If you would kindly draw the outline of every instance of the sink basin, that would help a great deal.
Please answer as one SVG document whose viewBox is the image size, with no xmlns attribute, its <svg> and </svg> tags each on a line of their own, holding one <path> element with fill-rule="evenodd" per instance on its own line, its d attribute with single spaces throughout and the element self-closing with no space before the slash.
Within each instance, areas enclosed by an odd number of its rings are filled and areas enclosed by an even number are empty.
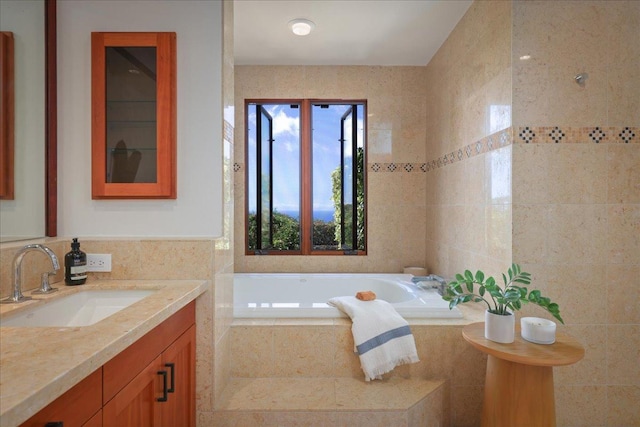
<svg viewBox="0 0 640 427">
<path fill-rule="evenodd" d="M 62 297 L 56 298 L 45 304 L 35 305 L 13 315 L 9 315 L 0 319 L 0 326 L 27 327 L 75 327 L 92 325 L 104 319 L 155 292 L 155 290 L 88 290 Z"/>
</svg>

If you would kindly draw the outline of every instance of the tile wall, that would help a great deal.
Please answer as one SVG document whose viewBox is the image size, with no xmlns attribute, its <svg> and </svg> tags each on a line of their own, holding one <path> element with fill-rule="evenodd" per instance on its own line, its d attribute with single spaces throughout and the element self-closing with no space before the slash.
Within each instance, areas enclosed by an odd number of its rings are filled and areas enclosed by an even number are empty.
<svg viewBox="0 0 640 427">
<path fill-rule="evenodd" d="M 450 276 L 465 269 L 479 269 L 494 274 L 511 263 L 511 159 L 512 147 L 511 112 L 511 2 L 483 1 L 472 5 L 426 68 L 427 108 L 426 122 L 428 131 L 426 141 L 429 170 L 427 174 L 426 213 L 427 230 L 426 263 L 431 270 Z"/>
<path fill-rule="evenodd" d="M 557 424 L 564 426 L 640 426 L 640 303 L 638 290 L 640 286 L 640 75 L 640 3 L 633 1 L 515 1 L 513 8 L 513 114 L 514 134 L 513 159 L 513 257 L 532 273 L 536 284 L 560 304 L 566 325 L 563 329 L 582 340 L 587 351 L 584 360 L 572 366 L 556 370 Z M 581 72 L 589 75 L 582 87 L 573 78 Z M 541 315 L 539 310 L 531 309 L 528 314 Z"/>
<path fill-rule="evenodd" d="M 512 232 L 511 228 L 512 200 L 511 169 L 513 142 L 511 115 L 511 2 L 497 1 L 481 1 L 473 3 L 440 49 L 426 67 L 425 81 L 427 105 L 425 120 L 427 124 L 426 144 L 428 171 L 426 175 L 426 213 L 424 219 L 427 225 L 425 262 L 430 269 L 448 277 L 468 269 L 480 269 L 493 276 L 510 265 L 512 253 Z M 452 426 L 479 425 L 482 400 L 483 378 L 480 374 L 477 380 L 456 381 L 451 384 Z M 482 375 L 485 368 L 481 362 L 472 366 Z M 463 349 L 455 348 L 447 357 L 454 357 Z M 458 402 L 464 401 L 465 410 L 456 410 Z"/>
<path fill-rule="evenodd" d="M 235 265 L 238 272 L 320 272 L 324 271 L 373 272 L 401 272 L 404 266 L 423 265 L 426 223 L 414 219 L 425 217 L 425 168 L 426 154 L 424 142 L 426 133 L 424 118 L 426 113 L 427 103 L 424 81 L 424 67 L 311 66 L 235 66 L 236 120 L 235 147 L 235 205 L 241 210 L 235 218 Z M 304 257 L 298 256 L 245 256 L 244 215 L 240 214 L 245 205 L 244 124 L 244 99 L 284 99 L 298 99 L 305 98 L 328 99 L 368 99 L 368 139 L 367 144 L 368 184 L 368 239 L 367 256 L 349 257 L 323 256 Z"/>
</svg>

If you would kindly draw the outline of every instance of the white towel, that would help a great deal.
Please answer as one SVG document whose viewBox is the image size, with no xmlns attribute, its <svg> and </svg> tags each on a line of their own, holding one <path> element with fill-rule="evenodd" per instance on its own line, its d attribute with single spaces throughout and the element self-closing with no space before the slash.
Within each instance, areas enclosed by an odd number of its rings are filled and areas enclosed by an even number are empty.
<svg viewBox="0 0 640 427">
<path fill-rule="evenodd" d="M 339 309 L 352 318 L 352 330 L 355 346 L 355 352 L 359 355 L 366 382 L 375 379 L 381 379 L 383 374 L 391 371 L 397 366 L 410 363 L 415 363 L 419 361 L 414 339 L 408 324 L 404 318 L 398 314 L 391 304 L 383 300 L 363 301 L 351 296 L 331 298 L 327 303 Z"/>
</svg>

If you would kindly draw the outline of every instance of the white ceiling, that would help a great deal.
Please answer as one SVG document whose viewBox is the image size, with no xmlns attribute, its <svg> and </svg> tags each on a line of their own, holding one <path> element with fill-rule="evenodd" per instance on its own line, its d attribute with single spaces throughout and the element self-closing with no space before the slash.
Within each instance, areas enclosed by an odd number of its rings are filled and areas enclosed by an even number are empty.
<svg viewBox="0 0 640 427">
<path fill-rule="evenodd" d="M 426 66 L 471 4 L 470 0 L 234 0 L 234 48 L 235 64 L 240 65 L 409 65 Z M 317 25 L 310 35 L 302 37 L 294 35 L 288 27 L 288 21 L 301 17 L 312 21 Z"/>
</svg>

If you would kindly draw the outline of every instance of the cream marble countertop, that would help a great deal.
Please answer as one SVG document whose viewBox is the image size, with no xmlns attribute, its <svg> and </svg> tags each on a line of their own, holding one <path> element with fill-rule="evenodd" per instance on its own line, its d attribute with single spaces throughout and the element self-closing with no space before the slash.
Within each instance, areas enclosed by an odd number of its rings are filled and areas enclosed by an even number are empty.
<svg viewBox="0 0 640 427">
<path fill-rule="evenodd" d="M 98 280 L 86 285 L 70 287 L 55 283 L 60 291 L 47 295 L 34 295 L 37 299 L 47 300 L 85 290 L 108 289 L 153 289 L 158 291 L 93 325 L 82 327 L 0 327 L 0 427 L 16 426 L 25 421 L 141 337 L 192 301 L 206 290 L 209 282 L 201 280 Z M 0 305 L 0 317 L 33 304 L 40 304 L 44 302 L 30 302 Z"/>
</svg>

